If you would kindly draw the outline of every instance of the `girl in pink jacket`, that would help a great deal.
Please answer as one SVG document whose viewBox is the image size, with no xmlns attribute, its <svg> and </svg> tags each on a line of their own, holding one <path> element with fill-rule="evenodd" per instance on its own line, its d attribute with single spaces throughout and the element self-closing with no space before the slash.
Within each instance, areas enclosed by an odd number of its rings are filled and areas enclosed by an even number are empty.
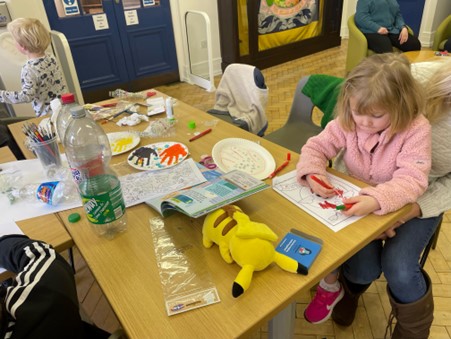
<svg viewBox="0 0 451 339">
<path fill-rule="evenodd" d="M 415 202 L 425 191 L 428 185 L 428 176 L 431 166 L 431 128 L 429 122 L 422 114 L 424 106 L 424 99 L 421 91 L 411 74 L 409 62 L 401 54 L 378 54 L 367 58 L 354 69 L 343 83 L 336 108 L 336 118 L 327 125 L 323 132 L 309 139 L 302 149 L 300 159 L 297 165 L 297 179 L 303 185 L 309 186 L 314 193 L 326 198 L 336 194 L 326 175 L 326 169 L 329 159 L 335 158 L 335 167 L 368 184 L 360 191 L 359 195 L 343 200 L 344 204 L 352 207 L 342 212 L 347 215 L 385 214 L 397 210 L 407 204 Z M 334 306 L 344 297 L 344 291 L 338 279 L 338 271 L 334 271 L 321 280 L 314 298 L 305 311 L 305 318 L 312 323 L 321 323 L 328 319 L 332 313 Z M 326 185 L 321 185 L 318 181 L 322 181 Z"/>
</svg>

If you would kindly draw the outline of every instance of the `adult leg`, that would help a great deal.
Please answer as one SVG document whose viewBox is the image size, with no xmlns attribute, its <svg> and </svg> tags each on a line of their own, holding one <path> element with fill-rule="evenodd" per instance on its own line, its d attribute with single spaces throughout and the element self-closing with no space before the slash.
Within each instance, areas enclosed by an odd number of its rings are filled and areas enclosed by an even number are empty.
<svg viewBox="0 0 451 339">
<path fill-rule="evenodd" d="M 421 50 L 421 44 L 418 38 L 410 34 L 409 35 L 407 41 L 402 44 L 400 44 L 399 39 L 399 34 L 389 34 L 388 36 L 390 40 L 392 45 L 397 48 L 404 52 Z"/>
<path fill-rule="evenodd" d="M 393 52 L 393 48 L 392 43 L 390 39 L 387 35 L 383 35 L 375 33 L 366 33 L 364 34 L 367 40 L 368 45 L 368 49 L 370 49 L 379 54 L 382 53 L 388 53 Z"/>
<path fill-rule="evenodd" d="M 421 269 L 419 262 L 420 255 L 434 233 L 440 221 L 440 217 L 423 219 L 415 218 L 398 228 L 396 236 L 386 241 L 382 255 L 382 267 L 387 283 L 387 287 L 393 315 L 398 319 L 392 338 L 428 338 L 429 333 L 433 318 L 433 312 L 434 308 L 431 283 L 427 273 Z"/>
<path fill-rule="evenodd" d="M 343 298 L 335 307 L 332 314 L 332 318 L 338 325 L 347 326 L 351 325 L 355 317 L 359 298 L 368 288 L 372 282 L 380 276 L 381 270 L 380 258 L 382 250 L 382 241 L 373 241 L 352 257 L 342 265 L 341 272 L 339 280 L 343 287 L 345 293 Z"/>
</svg>

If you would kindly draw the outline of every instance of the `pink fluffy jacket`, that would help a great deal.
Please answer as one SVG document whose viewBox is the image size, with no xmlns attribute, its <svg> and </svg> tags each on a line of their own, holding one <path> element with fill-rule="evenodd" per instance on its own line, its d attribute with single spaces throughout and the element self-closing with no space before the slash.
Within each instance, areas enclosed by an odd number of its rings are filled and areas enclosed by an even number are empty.
<svg viewBox="0 0 451 339">
<path fill-rule="evenodd" d="M 309 139 L 302 149 L 300 159 L 297 165 L 297 178 L 302 185 L 309 185 L 305 179 L 306 175 L 311 174 L 325 175 L 327 161 L 334 158 L 341 152 L 333 166 L 370 185 L 360 190 L 360 194 L 372 196 L 378 201 L 381 207 L 375 214 L 385 214 L 396 210 L 409 203 L 415 202 L 425 191 L 428 185 L 428 176 L 431 166 L 431 126 L 425 117 L 421 115 L 414 120 L 409 128 L 388 138 L 388 129 L 376 134 L 369 134 L 359 130 L 347 132 L 340 127 L 336 120 L 331 121 L 320 134 Z"/>
</svg>

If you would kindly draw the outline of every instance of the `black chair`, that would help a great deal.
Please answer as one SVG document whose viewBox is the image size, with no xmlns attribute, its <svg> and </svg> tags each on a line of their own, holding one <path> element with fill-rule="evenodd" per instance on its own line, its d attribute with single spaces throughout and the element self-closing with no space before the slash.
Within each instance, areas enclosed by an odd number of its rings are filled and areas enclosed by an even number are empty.
<svg viewBox="0 0 451 339">
<path fill-rule="evenodd" d="M 8 146 L 18 160 L 24 160 L 25 158 L 23 154 L 9 130 L 7 126 L 14 123 L 20 122 L 34 117 L 4 117 L 0 119 L 0 147 Z"/>
<path fill-rule="evenodd" d="M 431 249 L 431 248 L 435 250 L 438 239 L 441 228 L 441 226 L 443 219 L 443 215 L 442 213 L 438 222 L 438 226 L 435 232 L 424 249 L 420 259 L 420 266 L 423 268 L 426 262 L 429 253 Z"/>
</svg>

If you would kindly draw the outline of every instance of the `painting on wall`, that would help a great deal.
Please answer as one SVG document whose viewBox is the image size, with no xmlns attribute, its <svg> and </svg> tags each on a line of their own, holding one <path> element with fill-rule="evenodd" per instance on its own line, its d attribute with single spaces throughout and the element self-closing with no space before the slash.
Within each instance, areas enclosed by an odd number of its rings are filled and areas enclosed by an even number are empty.
<svg viewBox="0 0 451 339">
<path fill-rule="evenodd" d="M 322 5 L 323 1 L 317 0 L 261 0 L 258 18 L 258 43 L 260 51 L 284 45 L 317 36 L 321 34 L 321 21 Z"/>
</svg>

